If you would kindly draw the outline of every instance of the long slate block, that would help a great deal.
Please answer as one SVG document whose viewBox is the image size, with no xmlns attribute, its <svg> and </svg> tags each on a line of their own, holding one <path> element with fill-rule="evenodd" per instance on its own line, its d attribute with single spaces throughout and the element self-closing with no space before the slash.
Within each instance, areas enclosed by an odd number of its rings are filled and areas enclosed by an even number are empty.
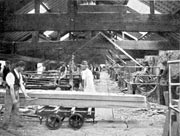
<svg viewBox="0 0 180 136">
<path fill-rule="evenodd" d="M 146 98 L 145 96 L 137 95 L 125 94 L 105 93 L 88 93 L 84 92 L 66 91 L 62 91 L 44 90 L 27 90 L 29 96 L 37 98 L 39 98 L 33 101 L 25 101 L 25 100 L 22 94 L 20 95 L 21 105 L 52 105 L 80 107 L 87 107 L 106 108 L 116 108 L 123 107 L 142 108 L 147 108 L 147 103 Z M 0 90 L 0 104 L 2 104 L 4 100 L 4 98 L 5 90 Z"/>
</svg>

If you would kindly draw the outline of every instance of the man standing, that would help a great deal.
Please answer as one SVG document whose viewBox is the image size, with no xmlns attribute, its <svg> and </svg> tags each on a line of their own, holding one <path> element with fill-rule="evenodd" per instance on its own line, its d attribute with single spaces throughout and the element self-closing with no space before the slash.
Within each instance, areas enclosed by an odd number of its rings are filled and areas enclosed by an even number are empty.
<svg viewBox="0 0 180 136">
<path fill-rule="evenodd" d="M 6 87 L 5 104 L 5 109 L 3 122 L 2 129 L 7 130 L 10 123 L 10 116 L 12 120 L 12 124 L 16 127 L 23 127 L 23 125 L 21 125 L 19 118 L 19 105 L 20 107 L 19 98 L 19 90 L 21 89 L 26 99 L 27 98 L 31 98 L 27 95 L 23 82 L 23 80 L 21 72 L 23 71 L 25 67 L 25 63 L 22 61 L 18 61 L 20 62 L 16 63 L 15 67 L 12 71 L 7 74 L 6 79 Z"/>
<path fill-rule="evenodd" d="M 162 62 L 160 66 L 160 70 L 159 74 L 160 78 L 160 104 L 166 105 L 164 104 L 166 104 L 164 96 L 165 91 L 166 92 L 168 92 L 168 78 L 169 72 L 168 67 L 167 60 L 166 60 L 162 61 Z"/>
<path fill-rule="evenodd" d="M 67 72 L 67 69 L 65 61 L 63 64 L 59 69 L 59 74 L 60 72 L 59 79 L 65 78 L 64 77 L 66 76 Z"/>
<path fill-rule="evenodd" d="M 82 70 L 84 71 L 81 72 L 82 80 L 82 86 L 84 90 L 84 92 L 96 92 L 95 89 L 94 83 L 93 78 L 94 80 L 92 72 L 88 67 L 88 62 L 87 61 L 83 61 L 82 64 Z"/>
</svg>

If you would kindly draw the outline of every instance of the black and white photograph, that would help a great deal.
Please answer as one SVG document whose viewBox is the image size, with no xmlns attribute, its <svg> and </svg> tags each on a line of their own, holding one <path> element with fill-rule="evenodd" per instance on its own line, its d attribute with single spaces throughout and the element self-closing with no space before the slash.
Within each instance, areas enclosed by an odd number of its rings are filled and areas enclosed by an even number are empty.
<svg viewBox="0 0 180 136">
<path fill-rule="evenodd" d="M 0 136 L 180 136 L 180 0 L 0 0 Z"/>
</svg>

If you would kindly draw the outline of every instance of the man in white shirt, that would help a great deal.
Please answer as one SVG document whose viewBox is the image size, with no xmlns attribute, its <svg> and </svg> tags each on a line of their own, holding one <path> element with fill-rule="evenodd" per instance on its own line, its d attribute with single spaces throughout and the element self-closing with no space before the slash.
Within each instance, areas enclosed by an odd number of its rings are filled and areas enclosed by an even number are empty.
<svg viewBox="0 0 180 136">
<path fill-rule="evenodd" d="M 12 71 L 7 74 L 6 79 L 6 83 L 7 83 L 6 87 L 5 104 L 5 109 L 3 121 L 3 126 L 1 127 L 5 130 L 9 128 L 8 127 L 10 122 L 10 117 L 12 118 L 12 122 L 14 126 L 18 127 L 22 127 L 24 126 L 20 124 L 19 115 L 19 105 L 20 107 L 19 98 L 19 90 L 21 89 L 26 99 L 27 98 L 31 98 L 27 95 L 23 82 L 23 80 L 21 72 L 23 71 L 25 67 L 25 63 L 22 61 L 18 61 L 20 62 L 16 63 L 15 67 Z"/>
<path fill-rule="evenodd" d="M 95 89 L 94 83 L 93 79 L 94 79 L 92 72 L 88 67 L 88 62 L 87 61 L 83 61 L 82 64 L 82 70 L 84 71 L 81 72 L 82 80 L 82 86 L 84 90 L 84 92 L 96 92 Z"/>
</svg>

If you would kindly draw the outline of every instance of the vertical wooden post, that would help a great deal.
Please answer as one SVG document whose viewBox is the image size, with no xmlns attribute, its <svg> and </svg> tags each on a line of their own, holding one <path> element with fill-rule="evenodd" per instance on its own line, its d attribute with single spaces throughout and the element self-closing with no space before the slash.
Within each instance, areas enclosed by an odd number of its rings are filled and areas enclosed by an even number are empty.
<svg viewBox="0 0 180 136">
<path fill-rule="evenodd" d="M 15 54 L 16 52 L 16 46 L 14 40 L 12 43 L 11 50 L 11 54 Z"/>
<path fill-rule="evenodd" d="M 33 45 L 37 45 L 36 44 L 39 40 L 39 31 L 36 31 L 32 33 L 32 41 Z M 40 12 L 40 0 L 34 0 L 34 4 L 35 14 L 39 14 Z"/>
<path fill-rule="evenodd" d="M 160 104 L 160 96 L 161 98 L 160 94 L 160 90 L 161 92 L 160 87 L 160 77 L 158 75 L 157 79 L 157 83 L 158 82 L 156 91 L 157 99 L 158 104 Z M 159 67 L 158 68 L 159 70 Z"/>
<path fill-rule="evenodd" d="M 155 13 L 154 0 L 151 0 L 150 3 L 150 14 L 152 15 L 156 14 Z"/>
<path fill-rule="evenodd" d="M 73 80 L 74 66 L 74 57 L 76 57 L 72 54 L 71 62 L 70 69 L 70 78 L 69 82 L 72 87 L 71 89 L 72 91 L 74 87 Z"/>
<path fill-rule="evenodd" d="M 69 35 L 69 39 L 72 40 L 74 39 L 73 35 L 74 34 L 70 32 Z"/>
<path fill-rule="evenodd" d="M 40 0 L 34 0 L 34 4 L 35 14 L 39 14 L 40 12 Z"/>
<path fill-rule="evenodd" d="M 70 29 L 73 30 L 75 29 L 75 17 L 77 13 L 77 0 L 68 0 L 67 4 L 68 8 L 68 12 L 70 24 Z"/>
<path fill-rule="evenodd" d="M 5 8 L 5 1 L 0 1 L 0 14 L 1 12 L 0 19 L 0 29 L 1 27 L 2 31 L 0 31 L 0 39 L 3 39 L 4 37 L 4 24 L 5 10 L 4 12 Z"/>
<path fill-rule="evenodd" d="M 60 41 L 61 35 L 61 31 L 59 31 L 58 30 L 57 39 L 55 40 Z"/>
<path fill-rule="evenodd" d="M 32 46 L 37 46 L 37 44 L 39 40 L 39 31 L 35 31 L 33 32 L 32 33 Z M 39 14 L 40 12 L 40 0 L 34 0 L 34 4 L 35 14 Z M 34 56 L 36 54 L 34 50 L 33 52 Z M 44 55 L 43 56 L 44 58 Z"/>
</svg>

